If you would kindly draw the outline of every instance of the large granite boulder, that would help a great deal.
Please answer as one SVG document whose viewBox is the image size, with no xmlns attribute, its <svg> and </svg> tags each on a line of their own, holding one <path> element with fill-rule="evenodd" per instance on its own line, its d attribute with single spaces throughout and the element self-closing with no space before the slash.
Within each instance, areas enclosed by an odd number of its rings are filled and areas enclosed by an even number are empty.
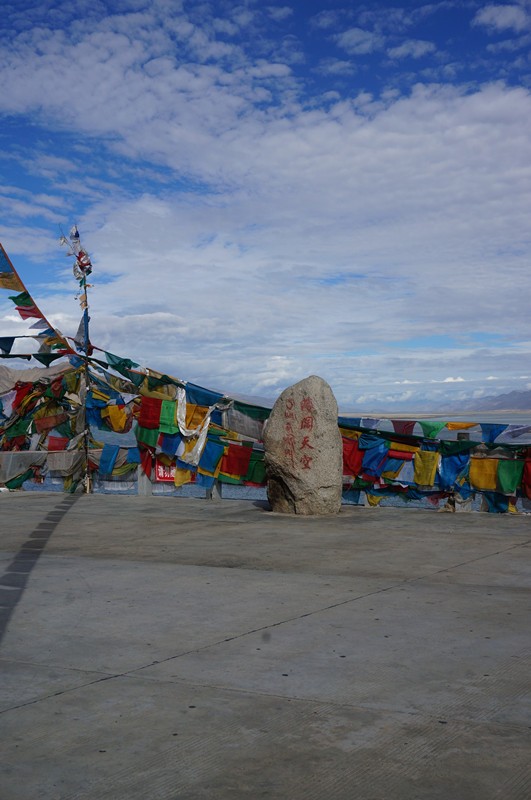
<svg viewBox="0 0 531 800">
<path fill-rule="evenodd" d="M 342 490 L 342 439 L 338 427 L 338 410 L 335 398 L 329 385 L 322 378 L 311 376 L 285 390 L 277 400 L 266 423 L 263 435 L 268 498 L 273 511 L 277 512 L 306 515 L 336 514 L 340 511 Z"/>
</svg>

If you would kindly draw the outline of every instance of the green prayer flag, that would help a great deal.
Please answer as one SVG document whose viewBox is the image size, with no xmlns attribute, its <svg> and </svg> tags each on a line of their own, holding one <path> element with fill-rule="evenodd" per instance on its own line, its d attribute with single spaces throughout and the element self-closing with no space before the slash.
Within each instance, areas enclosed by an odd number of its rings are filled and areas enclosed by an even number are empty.
<svg viewBox="0 0 531 800">
<path fill-rule="evenodd" d="M 244 481 L 259 484 L 264 484 L 266 481 L 266 472 L 263 452 L 253 452 L 251 455 L 251 459 L 247 473 Z"/>
<path fill-rule="evenodd" d="M 70 421 L 64 421 L 55 427 L 54 430 L 58 433 L 63 437 L 70 439 L 72 439 L 74 434 L 72 430 L 72 425 Z"/>
<path fill-rule="evenodd" d="M 521 482 L 525 462 L 521 460 L 500 459 L 498 463 L 497 472 L 497 480 L 499 491 L 506 494 L 514 494 Z"/>
<path fill-rule="evenodd" d="M 136 373 L 130 370 L 124 370 L 121 374 L 137 387 L 140 387 L 144 380 L 145 377 L 146 376 L 140 373 Z"/>
<path fill-rule="evenodd" d="M 108 363 L 111 367 L 115 368 L 119 367 L 121 369 L 131 369 L 135 367 L 139 367 L 139 364 L 129 359 L 119 357 L 111 353 L 105 351 L 105 355 Z"/>
<path fill-rule="evenodd" d="M 137 441 L 151 447 L 155 447 L 157 443 L 160 431 L 157 429 L 148 429 L 138 425 L 136 426 L 135 433 Z"/>
<path fill-rule="evenodd" d="M 477 447 L 478 443 L 470 440 L 458 440 L 456 441 L 441 441 L 440 448 L 441 455 L 454 455 L 465 452 Z"/>
<path fill-rule="evenodd" d="M 436 421 L 418 420 L 419 423 L 422 429 L 425 438 L 435 439 L 438 433 L 446 426 L 446 422 L 442 421 Z"/>
<path fill-rule="evenodd" d="M 220 472 L 217 479 L 222 483 L 225 483 L 235 485 L 243 485 L 243 478 L 233 478 Z"/>
<path fill-rule="evenodd" d="M 15 296 L 8 296 L 13 301 L 16 306 L 25 307 L 30 307 L 35 305 L 33 300 L 27 291 L 25 291 Z"/>
<path fill-rule="evenodd" d="M 28 418 L 22 418 L 5 430 L 5 437 L 8 439 L 16 438 L 16 437 L 28 434 L 28 430 L 32 420 Z"/>
<path fill-rule="evenodd" d="M 21 487 L 26 480 L 30 479 L 33 475 L 33 471 L 30 469 L 22 474 L 13 478 L 5 483 L 6 488 L 11 489 L 17 489 Z"/>
<path fill-rule="evenodd" d="M 171 435 L 179 432 L 179 428 L 176 419 L 176 405 L 175 401 L 169 400 L 163 400 L 161 404 L 161 409 L 159 425 L 159 430 L 163 433 Z"/>
</svg>

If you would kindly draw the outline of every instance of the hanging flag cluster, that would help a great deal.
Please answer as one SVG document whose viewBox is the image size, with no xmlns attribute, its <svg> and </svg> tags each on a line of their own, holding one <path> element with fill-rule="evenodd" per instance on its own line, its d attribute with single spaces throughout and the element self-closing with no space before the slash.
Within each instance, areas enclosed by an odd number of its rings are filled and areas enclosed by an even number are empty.
<svg viewBox="0 0 531 800">
<path fill-rule="evenodd" d="M 428 500 L 436 506 L 441 500 L 447 501 L 448 510 L 453 510 L 454 503 L 463 503 L 480 494 L 489 511 L 514 511 L 517 498 L 523 497 L 531 499 L 531 445 L 528 426 L 483 425 L 472 422 L 414 421 L 354 420 L 342 417 L 339 422 L 343 440 L 343 460 L 344 488 L 346 495 L 356 502 L 362 492 L 371 506 L 392 495 L 406 501 Z M 444 429 L 448 437 L 452 431 L 466 431 L 472 439 L 441 438 Z M 512 443 L 497 443 L 493 440 L 504 437 L 512 437 Z M 413 430 L 418 426 L 422 433 L 414 435 Z M 359 422 L 370 423 L 371 427 L 360 426 Z M 386 426 L 387 430 L 378 430 L 378 425 Z"/>
<path fill-rule="evenodd" d="M 43 366 L 20 372 L 0 364 L 0 484 L 15 489 L 29 480 L 42 481 L 47 474 L 63 482 L 66 490 L 74 491 L 86 472 L 101 480 L 118 482 L 133 479 L 140 468 L 155 482 L 170 483 L 177 487 L 192 483 L 210 489 L 215 482 L 260 487 L 266 483 L 262 429 L 271 409 L 248 404 L 174 377 L 142 368 L 138 363 L 91 345 L 88 334 L 87 278 L 92 272 L 92 263 L 75 227 L 60 241 L 74 258 L 73 273 L 80 286 L 79 300 L 84 315 L 72 344 L 48 322 L 30 295 L 0 244 L 0 289 L 11 292 L 9 296 L 21 318 L 32 322 L 29 336 L 0 336 L 0 359 L 35 359 Z M 344 501 L 377 505 L 390 496 L 407 502 L 425 500 L 435 505 L 442 501 L 449 508 L 480 495 L 488 511 L 503 512 L 514 510 L 518 498 L 531 498 L 531 426 L 436 420 L 355 419 L 342 416 L 337 419 L 343 442 Z M 35 339 L 39 346 L 37 353 L 13 352 L 19 339 Z M 127 444 L 119 444 L 120 436 L 129 437 Z M 51 364 L 62 357 L 62 364 Z"/>
<path fill-rule="evenodd" d="M 136 417 L 135 433 L 142 456 L 142 466 L 147 475 L 161 481 L 172 481 L 177 487 L 192 482 L 210 489 L 216 480 L 227 483 L 261 486 L 265 484 L 264 450 L 261 442 L 263 422 L 249 417 L 252 426 L 239 424 L 238 416 L 245 417 L 235 406 L 235 401 L 220 394 L 189 383 L 183 383 L 162 375 L 150 375 L 142 387 Z M 266 417 L 270 411 L 262 409 L 262 417 Z"/>
<path fill-rule="evenodd" d="M 75 224 L 70 231 L 68 239 L 63 235 L 60 239 L 60 244 L 68 248 L 67 256 L 73 256 L 75 260 L 73 267 L 73 273 L 75 278 L 81 283 L 92 271 L 92 264 L 88 254 L 81 244 L 79 232 Z"/>
</svg>

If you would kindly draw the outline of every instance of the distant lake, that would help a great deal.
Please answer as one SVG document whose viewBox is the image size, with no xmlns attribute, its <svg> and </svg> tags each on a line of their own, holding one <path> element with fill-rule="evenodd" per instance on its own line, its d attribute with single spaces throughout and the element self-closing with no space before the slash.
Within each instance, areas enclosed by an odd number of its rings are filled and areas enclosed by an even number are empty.
<svg viewBox="0 0 531 800">
<path fill-rule="evenodd" d="M 519 411 L 473 411 L 459 414 L 450 413 L 446 414 L 434 413 L 424 413 L 418 412 L 412 413 L 396 413 L 392 412 L 379 414 L 378 413 L 362 414 L 350 412 L 344 413 L 340 411 L 340 416 L 357 419 L 362 418 L 408 420 L 420 420 L 427 419 L 435 421 L 450 421 L 475 422 L 479 424 L 484 423 L 506 424 L 513 425 L 531 425 L 531 412 Z"/>
<path fill-rule="evenodd" d="M 512 412 L 495 411 L 485 412 L 484 411 L 450 416 L 446 417 L 438 415 L 430 418 L 434 419 L 458 421 L 466 421 L 482 423 L 509 424 L 512 425 L 531 425 L 531 412 L 516 411 Z"/>
</svg>

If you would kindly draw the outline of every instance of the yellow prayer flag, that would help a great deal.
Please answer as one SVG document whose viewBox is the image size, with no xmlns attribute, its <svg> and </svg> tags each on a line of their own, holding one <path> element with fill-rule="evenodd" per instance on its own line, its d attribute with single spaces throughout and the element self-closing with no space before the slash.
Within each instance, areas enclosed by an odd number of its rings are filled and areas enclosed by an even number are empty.
<svg viewBox="0 0 531 800">
<path fill-rule="evenodd" d="M 470 463 L 469 479 L 471 486 L 477 489 L 488 491 L 496 491 L 497 487 L 497 472 L 499 459 L 493 458 L 482 458 L 471 456 Z"/>
<path fill-rule="evenodd" d="M 191 478 L 192 472 L 188 470 L 177 467 L 175 471 L 174 483 L 177 488 L 190 482 L 191 482 Z"/>
<path fill-rule="evenodd" d="M 419 450 L 414 457 L 414 480 L 417 485 L 430 486 L 434 485 L 437 468 L 439 460 L 439 453 L 435 451 L 431 451 Z"/>
<path fill-rule="evenodd" d="M 391 441 L 389 447 L 390 449 L 402 452 L 415 453 L 419 450 L 419 445 L 412 445 L 406 444 L 399 442 Z"/>
<path fill-rule="evenodd" d="M 187 403 L 186 410 L 186 427 L 190 430 L 195 430 L 201 426 L 205 419 L 208 413 L 208 407 L 205 407 L 194 404 Z"/>
</svg>

